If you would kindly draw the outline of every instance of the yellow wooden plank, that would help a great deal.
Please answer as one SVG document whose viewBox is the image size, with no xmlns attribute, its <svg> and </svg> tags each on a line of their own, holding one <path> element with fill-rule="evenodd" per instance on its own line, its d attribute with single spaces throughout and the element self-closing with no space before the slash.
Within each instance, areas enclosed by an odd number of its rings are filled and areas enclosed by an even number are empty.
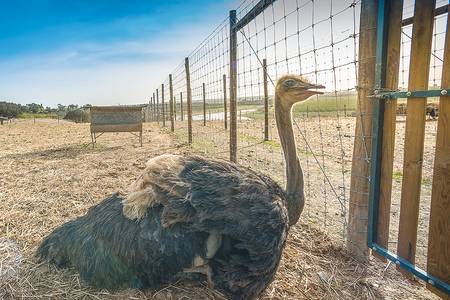
<svg viewBox="0 0 450 300">
<path fill-rule="evenodd" d="M 405 134 L 403 176 L 398 241 L 398 247 L 397 251 L 398 255 L 415 264 L 415 259 L 421 183 L 422 167 L 424 143 L 426 98 L 410 98 L 407 102 L 406 130 Z M 416 0 L 415 4 L 409 77 L 409 90 L 424 90 L 428 89 L 428 83 L 432 41 L 434 17 L 435 0 Z"/>
<path fill-rule="evenodd" d="M 434 165 L 429 230 L 427 264 L 427 271 L 436 277 L 450 284 L 450 96 L 441 96 L 439 104 L 439 113 L 436 140 L 436 148 Z M 446 88 L 450 87 L 450 18 L 448 14 L 447 19 L 447 26 L 441 87 Z M 450 297 L 428 285 L 428 288 L 436 293 L 445 299 L 450 299 Z"/>
</svg>

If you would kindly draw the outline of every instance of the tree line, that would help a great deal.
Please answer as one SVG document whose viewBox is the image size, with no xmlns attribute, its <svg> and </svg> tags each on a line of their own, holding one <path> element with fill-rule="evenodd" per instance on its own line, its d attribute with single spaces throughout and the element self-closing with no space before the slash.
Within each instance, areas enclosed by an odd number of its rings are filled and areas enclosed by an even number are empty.
<svg viewBox="0 0 450 300">
<path fill-rule="evenodd" d="M 15 118 L 19 118 L 26 115 L 43 116 L 47 116 L 52 115 L 56 117 L 57 116 L 75 121 L 85 121 L 87 108 L 92 106 L 89 104 L 79 106 L 75 104 L 66 105 L 58 104 L 56 108 L 53 108 L 48 106 L 44 107 L 42 104 L 36 103 L 31 103 L 23 105 L 11 102 L 0 101 L 0 117 Z"/>
</svg>

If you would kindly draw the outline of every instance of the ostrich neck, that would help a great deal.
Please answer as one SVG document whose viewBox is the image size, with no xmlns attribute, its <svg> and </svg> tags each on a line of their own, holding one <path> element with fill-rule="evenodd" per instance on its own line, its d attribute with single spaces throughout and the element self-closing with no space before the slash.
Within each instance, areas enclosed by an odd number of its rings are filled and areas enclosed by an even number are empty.
<svg viewBox="0 0 450 300">
<path fill-rule="evenodd" d="M 294 225 L 298 220 L 303 209 L 304 203 L 304 196 L 303 189 L 304 185 L 302 169 L 297 154 L 296 146 L 292 123 L 292 105 L 285 105 L 280 101 L 279 96 L 275 95 L 275 113 L 278 131 L 285 159 L 287 181 L 286 190 L 286 194 L 288 207 L 289 221 L 289 225 Z"/>
</svg>

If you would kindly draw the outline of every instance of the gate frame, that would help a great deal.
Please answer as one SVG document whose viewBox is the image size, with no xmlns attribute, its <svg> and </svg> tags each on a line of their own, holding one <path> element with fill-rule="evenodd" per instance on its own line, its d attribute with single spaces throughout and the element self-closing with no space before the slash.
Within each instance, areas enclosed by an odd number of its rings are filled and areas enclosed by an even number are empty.
<svg viewBox="0 0 450 300">
<path fill-rule="evenodd" d="M 386 81 L 387 55 L 387 42 L 389 23 L 389 17 L 390 9 L 389 0 L 379 0 L 378 5 L 377 28 L 377 36 L 375 84 L 373 110 L 371 164 L 369 191 L 367 246 L 374 252 L 388 259 L 397 265 L 431 285 L 450 295 L 450 285 L 425 271 L 403 258 L 385 248 L 377 243 L 377 239 L 378 209 L 379 205 L 381 176 L 383 131 L 384 119 L 384 105 L 386 100 L 396 98 L 427 97 L 434 97 L 444 95 L 449 95 L 450 89 L 411 91 L 406 92 L 390 91 L 383 90 Z M 446 5 L 446 9 L 439 8 L 435 10 L 435 16 L 447 13 L 448 5 Z"/>
</svg>

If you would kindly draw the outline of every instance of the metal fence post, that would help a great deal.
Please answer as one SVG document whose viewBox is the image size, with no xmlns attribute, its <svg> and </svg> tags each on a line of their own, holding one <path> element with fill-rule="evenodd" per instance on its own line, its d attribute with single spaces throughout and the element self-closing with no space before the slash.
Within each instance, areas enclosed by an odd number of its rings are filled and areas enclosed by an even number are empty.
<svg viewBox="0 0 450 300">
<path fill-rule="evenodd" d="M 170 114 L 171 130 L 173 133 L 174 129 L 174 102 L 173 91 L 172 78 L 172 74 L 169 74 L 169 83 L 170 105 Z"/>
<path fill-rule="evenodd" d="M 374 99 L 374 113 L 372 134 L 373 138 L 372 147 L 372 160 L 371 187 L 369 197 L 369 222 L 368 245 L 375 243 L 388 249 L 392 186 L 392 182 L 395 136 L 397 99 L 391 99 L 387 101 L 383 99 Z M 376 88 L 383 89 L 396 90 L 398 86 L 402 25 L 403 0 L 388 1 L 379 0 L 378 26 Z M 375 251 L 371 251 L 373 255 L 384 261 L 387 259 Z"/>
<path fill-rule="evenodd" d="M 202 86 L 203 102 L 203 126 L 206 126 L 206 98 L 205 83 L 203 83 Z"/>
<path fill-rule="evenodd" d="M 237 21 L 236 14 L 236 10 L 231 10 L 229 14 L 230 22 L 230 161 L 235 162 L 237 161 L 237 34 L 235 30 L 235 26 Z"/>
<path fill-rule="evenodd" d="M 185 60 L 186 83 L 187 89 L 187 105 L 188 125 L 188 143 L 191 144 L 192 142 L 192 96 L 190 80 L 190 76 L 189 59 L 190 58 L 186 57 Z"/>
<path fill-rule="evenodd" d="M 228 126 L 227 125 L 227 100 L 226 83 L 226 76 L 227 75 L 223 74 L 223 84 L 224 102 L 224 127 L 226 130 Z"/>
<path fill-rule="evenodd" d="M 268 80 L 267 67 L 267 60 L 263 58 L 263 70 L 264 90 L 264 140 L 267 141 L 269 140 L 269 112 L 268 93 L 268 83 L 267 78 Z"/>
</svg>

